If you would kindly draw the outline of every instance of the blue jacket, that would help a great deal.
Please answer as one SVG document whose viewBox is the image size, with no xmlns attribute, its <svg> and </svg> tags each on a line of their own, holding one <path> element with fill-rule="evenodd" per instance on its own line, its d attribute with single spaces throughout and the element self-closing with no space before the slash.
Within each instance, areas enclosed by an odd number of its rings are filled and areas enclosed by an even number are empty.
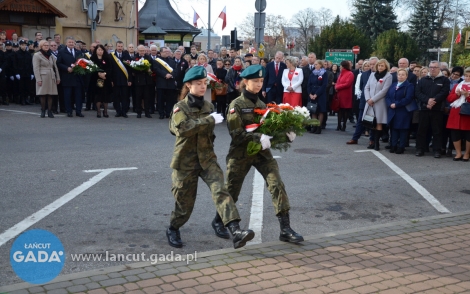
<svg viewBox="0 0 470 294">
<path fill-rule="evenodd" d="M 409 129 L 412 120 L 413 112 L 408 112 L 405 106 L 413 101 L 414 97 L 414 91 L 415 85 L 407 81 L 406 81 L 401 84 L 397 90 L 397 83 L 393 83 L 390 87 L 388 92 L 386 96 L 386 102 L 388 109 L 387 115 L 388 119 L 388 125 L 394 118 L 393 125 L 393 129 Z M 395 109 L 390 108 L 390 104 L 395 104 Z"/>
<path fill-rule="evenodd" d="M 267 64 L 266 69 L 266 73 L 263 84 L 262 91 L 270 92 L 266 90 L 269 90 L 274 87 L 276 83 L 276 87 L 279 91 L 283 92 L 282 78 L 283 72 L 287 67 L 285 63 L 281 62 L 280 61 L 279 67 L 278 74 L 276 77 L 275 68 L 275 62 L 271 62 Z"/>
<path fill-rule="evenodd" d="M 328 83 L 328 74 L 325 70 L 325 72 L 321 77 L 323 78 L 319 79 L 320 76 L 311 73 L 309 78 L 307 88 L 308 94 L 317 95 L 317 101 L 321 99 L 326 99 L 326 87 Z"/>
<path fill-rule="evenodd" d="M 366 101 L 365 100 L 365 92 L 364 90 L 367 83 L 372 72 L 370 69 L 369 71 L 363 72 L 362 73 L 360 83 L 360 89 L 362 92 L 360 100 L 359 109 L 360 109 L 364 110 L 365 108 Z"/>
</svg>

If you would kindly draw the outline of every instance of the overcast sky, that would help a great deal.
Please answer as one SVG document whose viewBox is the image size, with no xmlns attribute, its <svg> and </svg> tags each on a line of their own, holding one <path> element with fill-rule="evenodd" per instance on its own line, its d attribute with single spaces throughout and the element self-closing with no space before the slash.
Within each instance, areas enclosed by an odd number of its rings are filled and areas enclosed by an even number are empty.
<svg viewBox="0 0 470 294">
<path fill-rule="evenodd" d="M 230 31 L 245 18 L 247 14 L 253 14 L 256 12 L 255 5 L 255 0 L 211 0 L 211 26 L 214 25 L 214 32 L 219 35 L 230 35 Z M 333 19 L 337 14 L 341 17 L 349 17 L 350 9 L 348 6 L 348 0 L 315 1 L 309 0 L 267 0 L 267 6 L 264 12 L 268 14 L 281 15 L 290 20 L 294 14 L 301 10 L 309 7 L 315 11 L 323 7 L 330 9 L 333 13 Z M 193 7 L 202 19 L 198 21 L 198 27 L 206 27 L 203 23 L 208 24 L 208 6 L 209 0 L 175 0 L 178 4 L 175 10 L 179 11 L 180 14 L 183 19 L 192 23 L 193 15 L 193 11 L 191 7 Z M 214 23 L 222 10 L 226 5 L 227 19 L 227 26 L 223 32 L 221 18 Z M 175 4 L 171 0 L 173 7 Z"/>
</svg>

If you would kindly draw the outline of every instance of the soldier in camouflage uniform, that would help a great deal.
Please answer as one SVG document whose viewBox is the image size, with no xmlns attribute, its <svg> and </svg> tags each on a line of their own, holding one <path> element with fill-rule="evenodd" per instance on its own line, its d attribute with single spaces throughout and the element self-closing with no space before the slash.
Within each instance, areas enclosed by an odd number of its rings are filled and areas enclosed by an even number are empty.
<svg viewBox="0 0 470 294">
<path fill-rule="evenodd" d="M 249 170 L 253 166 L 258 170 L 265 180 L 271 195 L 276 215 L 279 220 L 281 229 L 280 238 L 281 241 L 296 243 L 303 241 L 303 237 L 290 228 L 289 213 L 290 208 L 288 196 L 286 192 L 284 184 L 281 179 L 277 162 L 273 157 L 269 148 L 270 146 L 269 137 L 263 134 L 255 132 L 247 132 L 244 127 L 254 123 L 254 109 L 257 108 L 263 109 L 267 106 L 258 98 L 258 94 L 262 87 L 265 71 L 263 67 L 259 65 L 252 65 L 245 69 L 241 76 L 246 87 L 238 98 L 232 101 L 227 110 L 227 123 L 230 135 L 232 139 L 226 160 L 227 164 L 227 179 L 226 181 L 227 189 L 235 202 L 237 202 L 244 179 Z M 263 150 L 256 154 L 251 156 L 247 155 L 247 144 L 252 141 L 259 143 L 263 146 Z M 287 135 L 292 142 L 295 137 L 295 134 L 288 133 Z"/>
<path fill-rule="evenodd" d="M 207 88 L 207 73 L 203 67 L 194 67 L 187 72 L 184 79 L 185 87 L 183 94 L 185 98 L 174 105 L 170 120 L 170 132 L 176 136 L 175 147 L 171 164 L 173 169 L 172 178 L 172 190 L 175 200 L 175 208 L 171 215 L 170 226 L 166 232 L 169 244 L 174 247 L 181 248 L 182 244 L 179 228 L 187 222 L 192 212 L 196 198 L 198 178 L 202 178 L 211 190 L 213 200 L 216 206 L 221 225 L 213 226 L 217 233 L 224 235 L 225 230 L 224 225 L 229 229 L 233 236 L 234 249 L 242 247 L 254 237 L 254 232 L 250 230 L 241 230 L 239 226 L 240 216 L 232 198 L 225 188 L 223 173 L 217 162 L 217 158 L 213 149 L 213 143 L 215 138 L 214 131 L 215 124 L 223 122 L 222 114 L 213 113 L 214 108 L 211 103 L 204 101 L 204 94 Z M 185 95 L 190 88 L 189 94 Z"/>
</svg>

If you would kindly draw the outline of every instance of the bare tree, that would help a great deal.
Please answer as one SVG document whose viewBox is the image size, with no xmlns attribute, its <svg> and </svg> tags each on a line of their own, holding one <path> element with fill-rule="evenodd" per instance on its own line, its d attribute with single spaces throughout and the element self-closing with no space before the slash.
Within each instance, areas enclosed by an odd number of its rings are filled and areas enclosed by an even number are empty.
<svg viewBox="0 0 470 294">
<path fill-rule="evenodd" d="M 333 23 L 335 16 L 331 10 L 323 7 L 322 7 L 317 11 L 315 13 L 317 18 L 316 25 L 316 26 L 320 28 L 320 30 L 326 26 L 327 26 Z"/>
<path fill-rule="evenodd" d="M 308 44 L 310 40 L 314 37 L 314 34 L 316 25 L 315 20 L 317 19 L 317 15 L 311 8 L 307 8 L 296 13 L 293 17 L 291 21 L 292 25 L 295 26 L 298 31 L 298 38 L 296 38 L 295 43 L 296 47 L 305 54 L 308 54 Z"/>
</svg>

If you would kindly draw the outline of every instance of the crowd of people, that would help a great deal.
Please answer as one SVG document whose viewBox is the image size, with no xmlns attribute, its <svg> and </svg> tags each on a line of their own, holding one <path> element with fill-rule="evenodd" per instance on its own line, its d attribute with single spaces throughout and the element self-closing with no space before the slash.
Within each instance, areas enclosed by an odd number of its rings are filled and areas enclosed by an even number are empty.
<svg viewBox="0 0 470 294">
<path fill-rule="evenodd" d="M 116 112 L 115 117 L 127 117 L 131 105 L 138 118 L 144 116 L 150 119 L 155 112 L 161 120 L 169 117 L 183 86 L 184 75 L 189 69 L 199 66 L 217 78 L 227 91 L 215 93 L 209 86 L 203 98 L 214 105 L 214 109 L 226 119 L 227 106 L 241 94 L 240 86 L 242 72 L 251 65 L 262 65 L 266 73 L 261 91 L 257 94 L 262 102 L 288 103 L 294 106 L 313 105 L 312 116 L 321 122 L 321 126 L 309 129 L 310 133 L 319 134 L 325 129 L 328 117 L 337 116 L 337 131 L 345 132 L 348 120 L 355 125 L 354 135 L 346 144 L 357 144 L 360 136 L 369 136 L 368 149 L 380 150 L 380 141 L 391 143 L 385 147 L 395 154 L 402 154 L 409 145 L 409 138 L 416 139 L 416 156 L 422 156 L 432 148 L 434 158 L 455 153 L 454 161 L 468 161 L 470 153 L 470 117 L 459 110 L 469 102 L 470 80 L 470 68 L 454 67 L 449 69 L 445 62 L 431 61 L 427 67 L 402 57 L 394 67 L 386 60 L 375 57 L 358 61 L 354 66 L 351 61 L 344 60 L 339 65 L 317 59 L 314 53 L 298 58 L 279 52 L 270 60 L 247 53 L 242 58 L 235 50 L 222 47 L 219 51 L 198 52 L 196 46 L 191 46 L 189 52 L 182 45 L 173 51 L 168 47 L 124 45 L 120 40 L 115 44 L 101 44 L 97 41 L 91 44 L 89 50 L 84 42 L 68 37 L 63 45 L 59 33 L 43 41 L 41 32 L 36 33 L 35 41 L 13 35 L 11 40 L 4 40 L 4 34 L 0 33 L 0 62 L 0 96 L 2 104 L 16 103 L 24 105 L 41 104 L 41 117 L 51 117 L 60 112 L 66 113 L 68 117 L 73 117 L 73 109 L 77 117 L 85 117 L 81 110 L 84 101 L 86 111 L 96 111 L 97 118 L 108 118 L 108 104 L 112 103 Z M 74 73 L 73 65 L 80 57 L 94 62 L 102 71 L 82 76 Z M 126 64 L 143 59 L 150 63 L 151 74 L 134 70 Z M 369 120 L 372 116 L 373 124 L 363 123 L 363 119 Z"/>
</svg>

